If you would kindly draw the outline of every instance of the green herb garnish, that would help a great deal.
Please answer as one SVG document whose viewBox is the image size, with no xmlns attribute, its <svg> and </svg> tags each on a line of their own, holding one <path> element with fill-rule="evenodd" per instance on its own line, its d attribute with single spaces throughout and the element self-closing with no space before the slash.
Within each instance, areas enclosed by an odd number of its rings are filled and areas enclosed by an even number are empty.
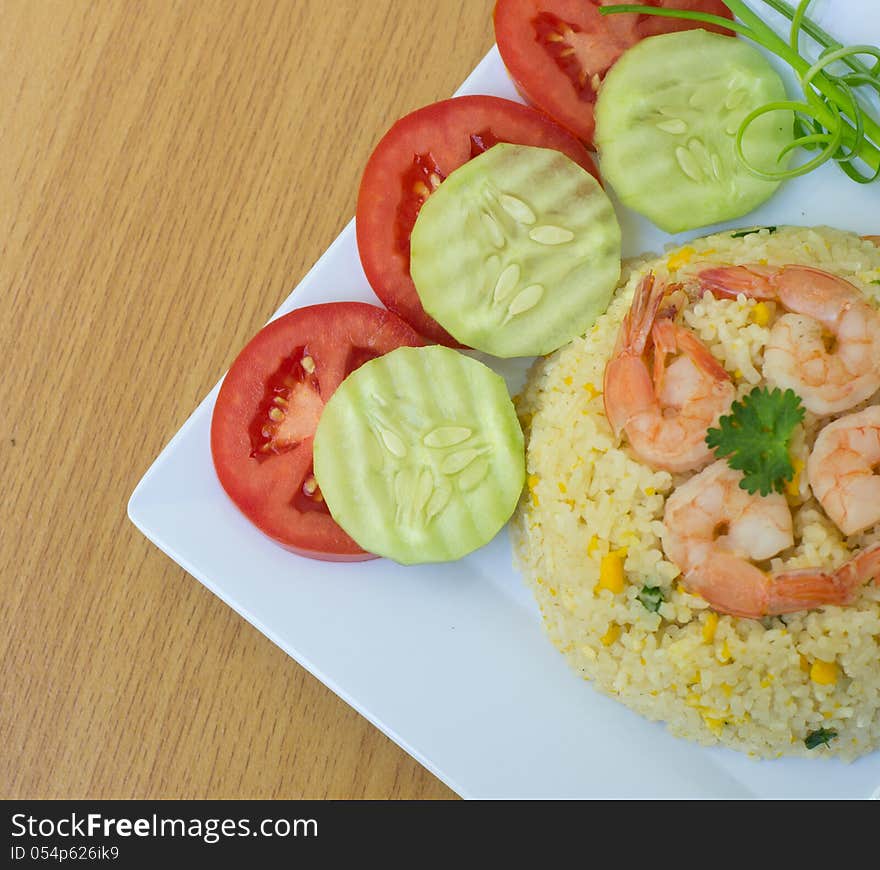
<svg viewBox="0 0 880 870">
<path fill-rule="evenodd" d="M 779 389 L 754 388 L 742 401 L 732 403 L 730 414 L 719 418 L 720 428 L 708 429 L 706 442 L 719 458 L 726 457 L 731 468 L 742 471 L 744 476 L 739 486 L 752 494 L 758 492 L 765 496 L 774 491 L 783 493 L 785 482 L 793 479 L 794 471 L 789 451 L 789 443 L 794 429 L 803 419 L 805 411 L 798 396 L 790 389 L 783 392 Z"/>
<path fill-rule="evenodd" d="M 822 745 L 828 746 L 830 741 L 838 736 L 838 732 L 833 729 L 820 728 L 820 729 L 810 732 L 804 740 L 804 744 L 808 750 L 812 750 Z"/>
<path fill-rule="evenodd" d="M 778 230 L 776 226 L 768 226 L 764 227 L 756 227 L 731 233 L 731 238 L 736 239 L 745 237 L 751 234 L 755 234 L 763 230 L 767 230 L 769 235 L 774 233 Z"/>
<path fill-rule="evenodd" d="M 653 587 L 645 585 L 637 596 L 638 599 L 649 612 L 657 612 L 665 599 L 662 589 L 659 587 Z"/>
<path fill-rule="evenodd" d="M 783 0 L 763 0 L 766 5 L 792 22 L 787 39 L 780 35 L 742 0 L 722 0 L 739 21 L 732 21 L 712 14 L 642 5 L 610 5 L 599 8 L 601 14 L 635 13 L 710 23 L 745 36 L 789 65 L 797 73 L 804 97 L 803 101 L 777 101 L 758 108 L 743 120 L 736 137 L 736 149 L 739 160 L 752 174 L 770 181 L 780 181 L 806 174 L 833 159 L 847 176 L 858 183 L 870 183 L 880 177 L 880 121 L 860 99 L 863 88 L 869 97 L 880 90 L 880 47 L 869 45 L 844 46 L 805 15 L 812 0 L 799 0 L 794 6 Z M 793 116 L 797 138 L 779 154 L 780 162 L 790 150 L 800 147 L 809 150 L 820 149 L 817 155 L 799 166 L 768 172 L 753 165 L 744 153 L 743 140 L 747 130 L 759 118 L 774 112 L 790 112 Z M 800 54 L 801 39 L 804 34 L 821 48 L 815 61 Z M 861 57 L 871 58 L 871 63 L 862 62 Z"/>
</svg>

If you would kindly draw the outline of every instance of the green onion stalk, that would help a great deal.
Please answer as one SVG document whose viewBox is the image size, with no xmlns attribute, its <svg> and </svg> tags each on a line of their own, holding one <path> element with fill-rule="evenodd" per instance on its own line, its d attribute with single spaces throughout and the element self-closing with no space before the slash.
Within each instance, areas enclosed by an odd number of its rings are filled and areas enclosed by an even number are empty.
<svg viewBox="0 0 880 870">
<path fill-rule="evenodd" d="M 832 158 L 845 174 L 858 183 L 870 183 L 880 177 L 880 120 L 872 116 L 859 99 L 856 88 L 867 87 L 880 94 L 880 47 L 869 45 L 844 46 L 811 20 L 806 13 L 812 0 L 799 0 L 796 7 L 783 0 L 762 0 L 766 5 L 792 22 L 787 42 L 742 0 L 722 0 L 738 21 L 700 12 L 624 4 L 601 7 L 602 15 L 634 13 L 699 21 L 732 30 L 756 43 L 784 61 L 797 73 L 803 91 L 804 101 L 787 100 L 769 103 L 756 109 L 744 118 L 736 136 L 737 156 L 753 174 L 771 181 L 779 181 L 806 174 Z M 800 166 L 769 171 L 752 165 L 744 153 L 743 140 L 750 125 L 762 115 L 781 111 L 794 114 L 796 138 L 778 156 L 779 163 L 791 151 L 800 147 L 820 153 Z M 823 48 L 816 62 L 806 59 L 799 53 L 803 33 Z M 845 65 L 849 71 L 837 74 L 829 69 L 833 63 Z M 870 65 L 863 62 L 863 56 L 874 60 Z"/>
</svg>

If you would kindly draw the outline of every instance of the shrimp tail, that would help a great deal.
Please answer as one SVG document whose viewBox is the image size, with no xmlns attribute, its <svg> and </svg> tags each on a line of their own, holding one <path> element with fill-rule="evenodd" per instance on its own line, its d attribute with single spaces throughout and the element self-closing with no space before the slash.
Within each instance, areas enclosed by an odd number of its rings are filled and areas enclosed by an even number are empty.
<svg viewBox="0 0 880 870">
<path fill-rule="evenodd" d="M 634 414 L 643 410 L 643 403 L 647 395 L 653 395 L 653 386 L 650 382 L 650 375 L 642 359 L 649 341 L 656 316 L 664 296 L 664 286 L 655 280 L 653 272 L 644 276 L 637 288 L 629 311 L 622 322 L 613 357 L 605 369 L 603 389 L 606 416 L 617 438 Z"/>
<path fill-rule="evenodd" d="M 778 297 L 772 281 L 777 270 L 758 266 L 734 266 L 705 269 L 698 274 L 701 291 L 710 291 L 715 297 L 736 298 L 740 293 L 758 300 L 772 300 Z"/>
<path fill-rule="evenodd" d="M 854 600 L 859 588 L 837 576 L 836 572 L 832 573 L 807 568 L 772 575 L 769 587 L 770 592 L 765 615 L 778 615 L 832 605 L 848 605 Z"/>
<path fill-rule="evenodd" d="M 676 343 L 679 350 L 687 355 L 696 366 L 716 380 L 732 381 L 731 376 L 711 352 L 693 333 L 686 329 L 676 325 L 675 330 Z"/>
<path fill-rule="evenodd" d="M 851 559 L 834 572 L 819 571 L 811 568 L 771 574 L 770 592 L 767 611 L 768 616 L 832 605 L 848 605 L 854 601 L 864 585 L 880 576 L 880 544 L 874 544 Z"/>
<path fill-rule="evenodd" d="M 689 590 L 701 596 L 717 611 L 740 617 L 757 618 L 808 610 L 831 605 L 844 606 L 854 602 L 863 586 L 870 581 L 880 579 L 880 544 L 874 544 L 834 571 L 823 571 L 811 568 L 768 574 L 733 553 L 716 551 L 705 554 L 701 562 L 690 567 L 683 578 Z"/>
<path fill-rule="evenodd" d="M 876 543 L 862 551 L 838 570 L 852 575 L 852 582 L 860 586 L 870 581 L 877 581 L 880 577 L 880 543 Z"/>
<path fill-rule="evenodd" d="M 655 282 L 655 273 L 651 272 L 644 276 L 635 292 L 630 309 L 623 321 L 618 339 L 618 351 L 640 356 L 646 351 L 650 334 L 665 293 L 665 289 L 661 282 Z"/>
</svg>

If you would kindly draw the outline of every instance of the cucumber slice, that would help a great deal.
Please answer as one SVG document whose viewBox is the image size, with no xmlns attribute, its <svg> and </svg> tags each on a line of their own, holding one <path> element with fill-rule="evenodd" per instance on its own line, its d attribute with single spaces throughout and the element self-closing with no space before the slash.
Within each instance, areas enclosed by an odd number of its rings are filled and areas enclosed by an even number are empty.
<svg viewBox="0 0 880 870">
<path fill-rule="evenodd" d="M 604 79 L 596 105 L 596 143 L 600 153 L 602 174 L 623 203 L 668 232 L 675 233 L 739 217 L 749 212 L 769 198 L 779 186 L 751 174 L 736 156 L 736 136 L 744 117 L 765 104 L 787 99 L 783 82 L 760 52 L 745 41 L 697 30 L 690 30 L 647 38 L 624 53 Z M 794 138 L 789 114 L 774 111 L 757 119 L 748 129 L 743 141 L 744 154 L 755 167 L 768 171 L 783 168 L 776 158 Z"/>
<path fill-rule="evenodd" d="M 521 492 L 525 476 L 523 435 L 503 379 L 481 363 L 443 346 L 400 348 L 364 364 L 343 381 L 324 408 L 314 440 L 314 474 L 332 517 L 362 548 L 404 564 L 448 561 L 460 558 L 490 541 L 510 518 Z"/>
<path fill-rule="evenodd" d="M 425 310 L 460 342 L 501 358 L 547 354 L 585 332 L 606 308 L 619 279 L 621 232 L 611 203 L 595 178 L 559 151 L 526 146 L 499 144 L 452 172 L 421 208 L 411 236 L 411 274 Z"/>
</svg>

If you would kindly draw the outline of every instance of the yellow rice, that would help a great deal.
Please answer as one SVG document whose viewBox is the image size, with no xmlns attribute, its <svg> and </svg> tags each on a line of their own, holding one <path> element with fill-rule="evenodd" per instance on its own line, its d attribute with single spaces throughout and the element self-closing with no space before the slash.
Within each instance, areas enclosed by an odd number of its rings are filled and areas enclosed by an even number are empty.
<svg viewBox="0 0 880 870">
<path fill-rule="evenodd" d="M 637 282 L 652 268 L 660 279 L 682 282 L 710 264 L 810 264 L 852 281 L 880 308 L 880 249 L 855 235 L 831 229 L 787 227 L 734 238 L 727 232 L 695 241 L 660 258 L 626 263 L 615 299 L 588 334 L 535 364 L 517 404 L 527 437 L 528 486 L 512 524 L 518 562 L 539 603 L 549 637 L 585 679 L 649 719 L 665 721 L 673 734 L 707 744 L 721 744 L 762 757 L 794 755 L 851 759 L 880 746 L 880 587 L 869 583 L 855 604 L 753 621 L 714 613 L 703 599 L 684 590 L 676 566 L 665 559 L 660 540 L 665 499 L 687 476 L 655 471 L 635 459 L 625 444 L 615 440 L 603 412 L 603 373 Z M 762 382 L 762 354 L 775 313 L 772 305 L 759 308 L 750 299 L 716 300 L 707 294 L 687 307 L 684 319 L 734 377 L 740 397 Z M 772 567 L 839 566 L 855 551 L 880 539 L 880 525 L 846 540 L 813 499 L 803 472 L 788 492 L 794 519 L 796 545 L 772 561 Z M 796 468 L 804 460 L 821 425 L 809 414 L 792 447 Z M 645 586 L 660 587 L 665 599 L 657 612 L 650 612 L 637 597 Z M 827 744 L 808 750 L 804 739 L 821 728 L 838 734 Z M 859 407 L 880 401 L 877 395 Z"/>
</svg>

